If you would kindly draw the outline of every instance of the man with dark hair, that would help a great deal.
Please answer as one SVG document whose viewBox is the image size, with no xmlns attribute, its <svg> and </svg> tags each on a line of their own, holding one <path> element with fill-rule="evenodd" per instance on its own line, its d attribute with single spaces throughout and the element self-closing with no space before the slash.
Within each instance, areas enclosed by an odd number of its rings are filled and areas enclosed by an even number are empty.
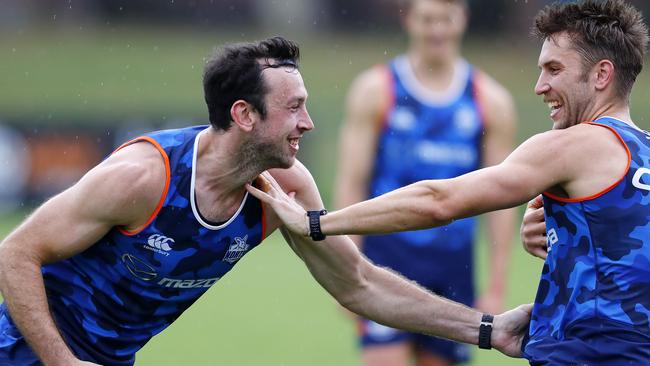
<svg viewBox="0 0 650 366">
<path fill-rule="evenodd" d="M 42 205 L 0 245 L 0 289 L 6 301 L 0 306 L 0 365 L 133 365 L 136 352 L 152 337 L 162 331 L 224 275 L 248 252 L 279 227 L 291 247 L 307 266 L 317 281 L 344 306 L 378 322 L 470 343 L 478 343 L 482 313 L 433 295 L 401 278 L 366 261 L 347 237 L 333 237 L 322 243 L 285 231 L 275 213 L 258 199 L 247 193 L 244 186 L 266 169 L 287 192 L 294 192 L 296 199 L 311 210 L 324 207 L 309 171 L 295 159 L 302 135 L 314 127 L 306 108 L 307 93 L 298 69 L 298 46 L 280 37 L 259 42 L 226 47 L 207 63 L 204 80 L 211 125 L 154 132 L 127 142 L 73 186 Z M 495 318 L 491 344 L 509 355 L 518 356 L 531 308 L 524 306 Z"/>
<path fill-rule="evenodd" d="M 524 142 L 501 164 L 451 179 L 422 181 L 373 199 L 321 216 L 309 225 L 303 209 L 275 188 L 266 193 L 249 186 L 249 191 L 270 204 L 292 231 L 306 235 L 369 234 L 419 229 L 448 224 L 455 219 L 521 204 L 543 192 L 548 254 L 541 277 L 524 354 L 533 365 L 650 365 L 650 198 L 650 133 L 639 129 L 631 120 L 629 106 L 630 90 L 641 69 L 648 39 L 647 29 L 638 10 L 621 0 L 586 0 L 576 3 L 551 5 L 540 12 L 536 20 L 536 32 L 544 41 L 538 61 L 541 72 L 534 91 L 550 106 L 553 129 L 535 136 Z"/>
<path fill-rule="evenodd" d="M 350 88 L 341 136 L 335 206 L 344 207 L 424 179 L 446 179 L 501 162 L 512 150 L 516 120 L 512 98 L 504 87 L 463 58 L 460 48 L 468 20 L 468 10 L 463 0 L 410 0 L 401 2 L 402 23 L 409 40 L 408 50 L 385 65 L 372 67 L 358 76 Z M 486 290 L 475 300 L 473 251 L 478 224 L 477 218 L 465 218 L 443 228 L 353 238 L 365 255 L 375 264 L 390 268 L 437 294 L 487 312 L 500 312 L 504 302 L 512 234 L 514 227 L 514 211 L 506 210 L 486 215 L 490 264 L 490 275 Z M 362 364 L 369 366 L 406 366 L 414 362 L 420 366 L 445 366 L 468 361 L 471 351 L 466 345 L 434 337 L 392 329 L 362 317 L 359 321 L 359 342 L 362 348 Z"/>
</svg>

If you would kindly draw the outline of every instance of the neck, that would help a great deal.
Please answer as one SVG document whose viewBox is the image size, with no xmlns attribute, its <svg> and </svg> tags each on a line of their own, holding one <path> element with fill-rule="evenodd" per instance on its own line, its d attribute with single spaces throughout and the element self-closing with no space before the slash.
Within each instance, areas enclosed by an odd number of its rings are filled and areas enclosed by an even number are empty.
<svg viewBox="0 0 650 366">
<path fill-rule="evenodd" d="M 631 125 L 635 125 L 634 124 L 631 118 L 629 106 L 627 102 L 611 99 L 610 100 L 612 101 L 602 104 L 594 110 L 586 120 L 593 121 L 601 117 L 607 116 L 615 118 Z"/>
<path fill-rule="evenodd" d="M 444 90 L 450 85 L 455 75 L 457 62 L 459 57 L 455 55 L 452 57 L 437 59 L 429 59 L 425 57 L 420 53 L 412 50 L 408 55 L 409 62 L 414 73 L 418 80 L 424 85 L 433 89 Z"/>
<path fill-rule="evenodd" d="M 454 69 L 456 63 L 460 56 L 457 52 L 454 52 L 447 57 L 435 58 L 426 57 L 426 53 L 421 52 L 414 48 L 411 48 L 407 54 L 413 68 L 417 69 L 420 71 L 435 74 L 442 74 Z"/>
<path fill-rule="evenodd" d="M 259 166 L 253 151 L 243 151 L 246 144 L 232 127 L 228 132 L 223 132 L 210 128 L 201 134 L 198 146 L 196 173 L 196 187 L 202 191 L 208 191 L 217 197 L 217 201 L 226 200 L 230 197 L 241 197 L 246 183 L 250 182 L 265 169 Z"/>
</svg>

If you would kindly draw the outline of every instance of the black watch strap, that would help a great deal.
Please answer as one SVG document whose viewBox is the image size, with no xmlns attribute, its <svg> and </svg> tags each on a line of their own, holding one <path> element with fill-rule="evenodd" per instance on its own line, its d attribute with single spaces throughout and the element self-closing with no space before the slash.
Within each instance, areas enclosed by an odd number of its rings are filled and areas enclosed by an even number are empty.
<svg viewBox="0 0 650 366">
<path fill-rule="evenodd" d="M 488 349 L 488 350 L 492 348 L 491 341 L 491 335 L 492 333 L 494 316 L 487 314 L 483 314 L 481 322 L 479 329 L 478 346 L 481 349 Z"/>
<path fill-rule="evenodd" d="M 320 217 L 327 214 L 327 210 L 323 209 L 324 210 L 311 211 L 307 211 L 307 215 L 309 219 L 309 236 L 315 241 L 320 241 L 325 239 L 327 237 L 321 232 Z"/>
</svg>

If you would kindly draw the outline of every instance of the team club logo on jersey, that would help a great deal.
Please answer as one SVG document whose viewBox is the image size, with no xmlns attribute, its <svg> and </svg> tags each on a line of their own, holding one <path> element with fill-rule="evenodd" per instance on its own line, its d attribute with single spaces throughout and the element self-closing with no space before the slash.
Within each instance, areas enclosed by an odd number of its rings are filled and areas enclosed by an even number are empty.
<svg viewBox="0 0 650 366">
<path fill-rule="evenodd" d="M 247 235 L 242 238 L 240 237 L 235 237 L 234 242 L 230 246 L 228 250 L 224 256 L 223 261 L 233 264 L 243 257 L 246 253 L 250 246 L 246 242 L 248 237 Z"/>
<path fill-rule="evenodd" d="M 150 281 L 154 279 L 158 276 L 156 269 L 143 260 L 132 255 L 128 253 L 124 253 L 121 257 L 122 262 L 129 272 L 134 276 L 142 280 L 146 281 Z"/>
<path fill-rule="evenodd" d="M 144 248 L 148 249 L 165 256 L 169 256 L 168 252 L 172 249 L 171 246 L 175 241 L 171 238 L 158 234 L 152 234 L 147 240 L 147 244 L 144 245 Z"/>
<path fill-rule="evenodd" d="M 135 277 L 148 282 L 157 279 L 159 276 L 155 268 L 143 260 L 129 253 L 125 253 L 121 257 L 122 262 L 129 272 Z M 181 279 L 164 277 L 159 279 L 156 283 L 162 287 L 187 289 L 198 288 L 209 288 L 218 281 L 220 277 L 196 279 Z"/>
</svg>

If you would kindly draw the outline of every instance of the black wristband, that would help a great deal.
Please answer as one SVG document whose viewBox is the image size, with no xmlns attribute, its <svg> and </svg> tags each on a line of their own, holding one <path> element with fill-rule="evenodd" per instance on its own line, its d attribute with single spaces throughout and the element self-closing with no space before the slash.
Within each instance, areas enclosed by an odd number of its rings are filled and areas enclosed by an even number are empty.
<svg viewBox="0 0 650 366">
<path fill-rule="evenodd" d="M 309 236 L 315 241 L 320 241 L 325 239 L 327 237 L 321 232 L 320 217 L 327 214 L 327 210 L 323 209 L 324 210 L 312 211 L 307 211 L 307 215 L 309 218 Z"/>
<path fill-rule="evenodd" d="M 483 314 L 481 322 L 479 329 L 478 346 L 481 349 L 488 349 L 488 350 L 492 348 L 491 343 L 491 336 L 493 327 L 493 323 L 494 317 L 488 314 Z"/>
</svg>

